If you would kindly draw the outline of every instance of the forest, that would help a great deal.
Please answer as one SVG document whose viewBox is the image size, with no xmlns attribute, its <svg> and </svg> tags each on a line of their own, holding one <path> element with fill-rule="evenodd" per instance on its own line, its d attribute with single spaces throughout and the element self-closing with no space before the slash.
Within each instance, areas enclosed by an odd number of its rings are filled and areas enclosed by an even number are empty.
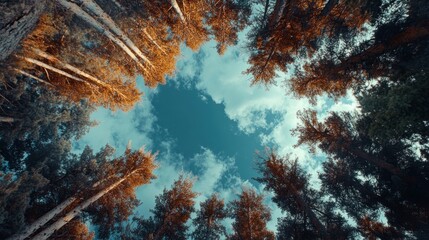
<svg viewBox="0 0 429 240">
<path fill-rule="evenodd" d="M 95 239 L 204 240 L 228 239 L 232 240 L 317 239 L 323 240 L 354 239 L 429 239 L 429 2 L 425 0 L 94 0 L 0 0 L 0 136 L 0 239 L 14 240 L 35 239 L 62 239 L 85 240 Z M 292 130 L 280 134 L 294 137 L 293 147 L 305 149 L 311 156 L 323 156 L 315 177 L 320 184 L 315 184 L 308 168 L 294 152 L 277 151 L 281 146 L 254 149 L 255 157 L 246 161 L 258 172 L 251 180 L 259 187 L 242 186 L 232 198 L 226 199 L 218 191 L 204 196 L 192 188 L 200 181 L 185 171 L 155 197 L 155 203 L 149 214 L 141 215 L 136 210 L 150 193 L 136 194 L 139 187 L 152 184 L 163 172 L 165 165 L 158 162 L 159 149 L 133 148 L 132 143 L 122 142 L 126 151 L 117 153 L 112 145 L 100 137 L 105 147 L 97 149 L 89 145 L 79 152 L 74 149 L 75 143 L 85 136 L 97 124 L 91 116 L 100 108 L 113 112 L 132 110 L 146 99 L 137 81 L 141 79 L 150 92 L 162 89 L 181 71 L 177 66 L 185 51 L 197 53 L 209 42 L 215 43 L 215 55 L 224 56 L 235 46 L 246 57 L 247 65 L 240 78 L 246 79 L 249 90 L 263 86 L 266 95 L 272 94 L 271 89 L 279 84 L 286 96 L 307 101 L 313 108 L 300 108 L 295 117 L 298 123 Z M 323 98 L 337 103 L 351 94 L 359 106 L 353 111 L 330 111 L 323 114 L 314 109 Z M 268 226 L 273 216 L 273 205 L 282 212 L 273 229 Z"/>
</svg>

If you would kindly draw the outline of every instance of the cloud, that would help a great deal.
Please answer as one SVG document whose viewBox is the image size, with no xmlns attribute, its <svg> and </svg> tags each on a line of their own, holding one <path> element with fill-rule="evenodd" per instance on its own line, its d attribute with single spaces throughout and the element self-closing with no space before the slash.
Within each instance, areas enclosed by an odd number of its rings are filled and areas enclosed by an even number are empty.
<svg viewBox="0 0 429 240">
<path fill-rule="evenodd" d="M 119 111 L 113 112 L 107 109 L 101 108 L 91 115 L 91 119 L 97 121 L 97 126 L 91 128 L 87 134 L 74 144 L 74 151 L 81 152 L 86 145 L 91 146 L 94 150 L 98 150 L 108 144 L 116 148 L 116 154 L 122 154 L 129 140 L 131 140 L 133 148 L 137 149 L 144 145 L 148 148 L 151 148 L 153 144 L 149 136 L 156 121 L 156 117 L 153 113 L 153 107 L 151 103 L 152 97 L 156 94 L 156 90 L 141 86 L 140 88 L 144 94 L 141 101 L 130 111 L 128 112 Z"/>
</svg>

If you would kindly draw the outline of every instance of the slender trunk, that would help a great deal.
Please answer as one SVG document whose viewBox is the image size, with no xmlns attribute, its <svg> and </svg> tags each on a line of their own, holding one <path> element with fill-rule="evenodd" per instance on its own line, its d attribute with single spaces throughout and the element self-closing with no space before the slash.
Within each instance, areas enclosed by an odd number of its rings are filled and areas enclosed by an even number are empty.
<svg viewBox="0 0 429 240">
<path fill-rule="evenodd" d="M 267 58 L 263 67 L 262 68 L 262 69 L 252 82 L 252 84 L 256 84 L 254 83 L 260 82 L 260 78 L 264 72 L 269 63 L 271 59 L 274 54 L 277 44 L 276 42 L 272 47 L 268 57 Z M 265 83 L 268 84 L 268 82 Z"/>
<path fill-rule="evenodd" d="M 251 210 L 249 206 L 247 206 L 247 216 L 248 220 L 247 218 L 248 223 L 249 239 L 249 240 L 253 240 L 251 239 L 253 238 L 252 233 L 251 218 L 250 213 L 251 215 Z M 249 202 L 249 199 L 248 200 Z"/>
<path fill-rule="evenodd" d="M 319 15 L 319 17 L 323 17 L 328 15 L 334 7 L 338 4 L 339 0 L 328 0 L 328 2 L 327 2 Z"/>
<path fill-rule="evenodd" d="M 11 123 L 15 122 L 15 119 L 11 117 L 8 117 L 0 116 L 0 122 Z"/>
<path fill-rule="evenodd" d="M 393 175 L 402 176 L 404 176 L 400 168 L 396 167 L 395 166 L 372 155 L 367 153 L 360 149 L 357 149 L 352 147 L 348 147 L 348 151 L 349 151 L 353 154 L 365 160 L 373 165 L 378 167 L 379 168 L 387 171 Z"/>
<path fill-rule="evenodd" d="M 264 12 L 261 22 L 261 26 L 262 28 L 265 24 L 265 23 L 267 16 L 268 11 L 269 3 L 270 0 L 266 0 L 265 5 Z"/>
<path fill-rule="evenodd" d="M 19 69 L 14 68 L 14 70 L 23 75 L 36 80 L 37 81 L 38 81 L 44 84 L 48 85 L 52 87 L 53 87 L 55 86 L 50 83 L 38 77 L 24 71 Z"/>
<path fill-rule="evenodd" d="M 397 48 L 403 45 L 408 44 L 423 38 L 427 38 L 429 35 L 429 21 L 426 20 L 409 27 L 397 34 L 392 37 L 387 41 L 373 46 L 367 49 L 362 52 L 355 55 L 349 57 L 341 63 L 335 67 L 335 71 L 340 71 L 361 63 L 375 58 L 387 52 Z"/>
<path fill-rule="evenodd" d="M 54 232 L 62 227 L 69 222 L 78 215 L 85 209 L 100 198 L 115 188 L 140 169 L 136 169 L 129 174 L 125 176 L 109 186 L 100 191 L 71 210 L 67 214 L 56 221 L 49 226 L 44 230 L 32 238 L 32 240 L 44 240 L 50 237 Z"/>
<path fill-rule="evenodd" d="M 107 37 L 111 40 L 123 50 L 128 56 L 132 58 L 143 71 L 147 72 L 146 68 L 142 65 L 137 57 L 127 45 L 121 41 L 118 37 L 114 36 L 114 34 L 107 29 L 90 15 L 84 11 L 77 5 L 73 3 L 69 2 L 65 0 L 57 0 L 60 4 L 66 8 L 66 9 L 71 11 L 88 23 Z"/>
<path fill-rule="evenodd" d="M 276 26 L 280 20 L 286 7 L 287 1 L 285 0 L 277 0 L 275 4 L 274 9 L 272 15 L 274 18 L 271 22 L 270 26 L 268 27 L 272 28 Z"/>
<path fill-rule="evenodd" d="M 40 56 L 44 58 L 57 63 L 62 67 L 67 69 L 77 74 L 90 80 L 98 85 L 108 89 L 113 92 L 115 92 L 124 98 L 127 99 L 127 97 L 117 89 L 113 88 L 108 84 L 81 70 L 69 64 L 63 62 L 55 57 L 40 50 L 33 47 L 33 51 Z"/>
<path fill-rule="evenodd" d="M 7 239 L 8 240 L 23 240 L 27 238 L 36 231 L 42 227 L 49 221 L 64 210 L 66 208 L 71 204 L 77 199 L 74 197 L 70 197 L 64 201 L 48 212 L 39 218 L 34 222 L 30 225 L 25 228 L 20 234 L 13 235 L 13 236 Z"/>
<path fill-rule="evenodd" d="M 26 57 L 20 57 L 29 62 L 39 66 L 50 70 L 64 76 L 77 81 L 82 82 L 85 84 L 89 85 L 86 81 L 82 79 L 72 75 L 64 71 L 57 68 L 44 63 L 35 59 Z"/>
<path fill-rule="evenodd" d="M 320 221 L 317 217 L 315 213 L 313 211 L 308 205 L 307 203 L 299 192 L 295 190 L 293 186 L 292 189 L 294 193 L 295 191 L 295 198 L 297 202 L 299 207 L 306 213 L 309 218 L 311 223 L 316 230 L 317 228 L 318 233 L 323 237 L 321 238 L 324 239 L 323 236 L 325 236 L 327 235 L 327 231 L 325 227 Z"/>
<path fill-rule="evenodd" d="M 126 9 L 116 0 L 111 0 L 118 8 L 124 11 Z"/>
<path fill-rule="evenodd" d="M 7 239 L 8 240 L 23 240 L 45 225 L 47 222 L 51 220 L 78 199 L 76 196 L 71 196 L 42 216 L 40 217 L 34 222 L 30 225 L 25 228 L 20 234 L 17 234 Z M 114 176 L 111 176 L 98 181 L 92 185 L 92 189 L 96 188 L 97 187 L 102 183 L 112 178 Z"/>
<path fill-rule="evenodd" d="M 140 58 L 146 62 L 152 67 L 153 67 L 153 65 L 150 60 L 146 57 L 128 36 L 120 29 L 109 15 L 105 13 L 101 7 L 95 2 L 92 0 L 82 0 L 82 3 L 84 7 L 85 7 L 98 17 L 101 21 L 104 24 L 115 34 L 119 36 L 127 46 L 135 52 Z"/>
<path fill-rule="evenodd" d="M 165 54 L 167 54 L 163 48 L 157 44 L 157 43 L 146 30 L 146 28 L 143 28 L 143 31 L 144 33 L 153 44 L 157 46 L 156 47 L 160 50 Z"/>
<path fill-rule="evenodd" d="M 180 8 L 176 0 L 169 0 L 170 3 L 173 8 L 179 16 L 180 20 L 184 23 L 186 24 L 186 21 Z"/>
</svg>

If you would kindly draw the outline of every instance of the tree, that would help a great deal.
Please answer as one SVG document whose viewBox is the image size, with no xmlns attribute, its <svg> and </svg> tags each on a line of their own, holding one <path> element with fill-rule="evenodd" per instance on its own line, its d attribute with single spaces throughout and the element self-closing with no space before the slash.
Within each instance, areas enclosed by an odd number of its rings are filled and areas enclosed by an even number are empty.
<svg viewBox="0 0 429 240">
<path fill-rule="evenodd" d="M 410 80 L 396 80 L 396 84 L 391 85 L 387 79 L 379 82 L 376 86 L 368 90 L 360 89 L 358 98 L 361 108 L 361 113 L 362 119 L 359 124 L 366 125 L 368 136 L 381 143 L 389 144 L 407 139 L 413 143 L 418 142 L 424 146 L 427 141 L 429 134 L 427 127 L 425 123 L 429 119 L 427 98 L 423 97 L 429 89 L 426 74 L 423 70 L 421 73 L 413 75 Z"/>
<path fill-rule="evenodd" d="M 390 4 L 403 4 L 402 10 L 409 9 L 409 12 L 404 12 L 397 14 L 391 14 L 386 23 L 380 23 L 387 20 L 378 20 L 374 25 L 376 29 L 374 34 L 370 40 L 357 44 L 353 36 L 346 36 L 341 39 L 335 39 L 327 43 L 327 50 L 323 52 L 320 57 L 306 64 L 303 68 L 299 69 L 297 75 L 291 79 L 290 85 L 293 92 L 300 97 L 305 96 L 313 99 L 317 96 L 326 93 L 330 96 L 336 98 L 343 96 L 348 89 L 361 86 L 371 79 L 376 79 L 381 77 L 397 79 L 395 76 L 410 76 L 410 74 L 419 74 L 423 69 L 427 69 L 427 64 L 422 64 L 428 51 L 427 44 L 429 33 L 429 28 L 427 16 L 422 13 L 420 8 L 425 9 L 425 4 L 421 1 L 410 1 L 409 3 L 392 1 L 384 9 L 386 12 Z M 337 49 L 340 41 L 348 43 L 349 47 Z M 410 16 L 405 20 L 399 20 L 405 14 Z"/>
<path fill-rule="evenodd" d="M 164 189 L 163 193 L 155 198 L 155 208 L 152 210 L 153 216 L 148 219 L 136 218 L 137 225 L 133 232 L 134 238 L 139 239 L 143 238 L 147 239 L 160 240 L 186 239 L 188 227 L 186 224 L 194 210 L 194 198 L 198 195 L 192 191 L 193 182 L 191 179 L 180 176 L 178 180 L 174 182 L 170 190 Z"/>
<path fill-rule="evenodd" d="M 306 239 L 310 238 L 331 239 L 347 239 L 352 236 L 353 232 L 344 219 L 339 214 L 335 213 L 333 203 L 322 201 L 322 197 L 320 193 L 310 188 L 308 182 L 308 176 L 305 175 L 298 164 L 297 159 L 293 160 L 290 156 L 280 157 L 270 150 L 260 164 L 259 169 L 263 176 L 257 179 L 259 182 L 265 184 L 265 189 L 274 192 L 273 200 L 279 207 L 283 211 L 289 214 L 279 221 L 278 235 L 282 239 Z"/>
<path fill-rule="evenodd" d="M 234 45 L 238 40 L 238 34 L 248 23 L 249 18 L 251 11 L 250 4 L 242 1 L 232 0 L 220 0 L 222 1 L 207 0 L 208 4 L 208 9 L 206 13 L 206 21 L 208 26 L 210 26 L 210 32 L 214 37 L 214 38 L 217 43 L 217 50 L 219 54 L 223 54 L 228 46 Z"/>
<path fill-rule="evenodd" d="M 23 172 L 17 179 L 13 180 L 13 174 L 5 174 L 0 170 L 0 225 L 0 237 L 4 238 L 20 230 L 25 223 L 25 213 L 30 207 L 30 201 L 32 192 L 39 190 L 49 182 L 47 180 L 37 172 Z"/>
<path fill-rule="evenodd" d="M 296 146 L 303 144 L 308 144 L 313 153 L 316 145 L 324 151 L 331 154 L 346 152 L 350 153 L 375 166 L 388 172 L 393 175 L 396 175 L 400 177 L 405 177 L 401 169 L 393 164 L 388 162 L 385 160 L 366 152 L 358 147 L 358 138 L 353 135 L 353 129 L 351 125 L 353 122 L 350 115 L 348 115 L 348 121 L 343 120 L 339 115 L 334 113 L 326 119 L 324 123 L 320 123 L 317 118 L 317 114 L 315 111 L 308 110 L 298 113 L 298 116 L 303 123 L 293 130 L 293 134 L 298 135 L 299 139 Z"/>
<path fill-rule="evenodd" d="M 382 223 L 371 220 L 368 216 L 365 216 L 358 222 L 361 232 L 364 232 L 364 237 L 365 237 L 370 240 L 374 240 L 379 239 L 383 240 L 394 239 L 402 239 L 404 236 L 393 228 L 388 226 L 384 226 Z"/>
<path fill-rule="evenodd" d="M 297 55 L 312 55 L 317 49 L 318 42 L 322 39 L 332 37 L 336 34 L 340 34 L 338 29 L 346 29 L 349 31 L 357 31 L 368 19 L 368 15 L 362 10 L 362 6 L 351 1 L 312 1 L 293 1 L 277 0 L 272 7 L 267 0 L 264 10 L 257 19 L 249 35 L 250 41 L 249 47 L 251 54 L 249 61 L 250 66 L 245 73 L 253 75 L 252 83 L 263 83 L 267 85 L 273 83 L 277 71 L 287 72 L 287 65 L 292 63 Z M 272 8 L 271 12 L 267 11 Z"/>
<path fill-rule="evenodd" d="M 71 209 L 65 211 L 60 218 L 49 225 L 42 231 L 33 237 L 33 239 L 46 239 L 53 234 L 56 230 L 60 229 L 89 206 L 101 198 L 108 194 L 113 198 L 120 193 L 127 194 L 129 198 L 135 198 L 134 192 L 131 190 L 140 185 L 148 183 L 154 176 L 152 173 L 156 166 L 154 163 L 154 156 L 150 154 L 145 153 L 141 150 L 133 152 L 127 148 L 124 155 L 110 162 L 106 162 L 100 167 L 103 167 L 103 172 L 97 177 L 104 176 L 104 178 L 99 179 L 100 184 L 97 184 L 95 189 L 91 192 L 87 193 L 88 197 L 82 197 L 75 199 L 77 200 L 81 199 L 83 201 L 78 201 L 73 207 L 70 202 Z M 58 212 L 52 216 L 60 214 L 62 209 L 58 209 Z M 119 207 L 112 204 L 114 208 Z M 130 214 L 130 211 L 124 213 Z M 102 212 L 97 214 L 106 214 Z M 13 236 L 11 239 L 15 239 Z"/>
<path fill-rule="evenodd" d="M 200 240 L 211 240 L 220 239 L 221 237 L 226 235 L 226 230 L 221 221 L 225 219 L 228 215 L 223 202 L 216 194 L 212 194 L 210 198 L 200 204 L 200 209 L 197 213 L 197 216 L 193 220 L 193 224 L 195 228 L 194 232 L 192 234 L 193 239 Z"/>
<path fill-rule="evenodd" d="M 229 206 L 231 215 L 235 221 L 233 224 L 233 235 L 229 238 L 234 239 L 264 240 L 274 240 L 274 234 L 270 231 L 266 229 L 266 223 L 270 220 L 271 216 L 270 211 L 263 203 L 263 196 L 257 194 L 254 190 L 250 189 L 243 189 L 241 194 L 239 195 L 239 199 L 232 201 Z"/>
</svg>

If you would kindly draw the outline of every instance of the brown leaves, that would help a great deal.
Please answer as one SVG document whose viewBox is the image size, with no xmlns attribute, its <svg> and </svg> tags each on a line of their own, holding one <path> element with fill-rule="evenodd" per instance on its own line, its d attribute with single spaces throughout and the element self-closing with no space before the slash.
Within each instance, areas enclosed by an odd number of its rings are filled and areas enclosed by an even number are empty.
<svg viewBox="0 0 429 240">
<path fill-rule="evenodd" d="M 239 195 L 239 199 L 231 202 L 231 206 L 232 214 L 235 220 L 233 224 L 234 233 L 230 239 L 235 239 L 274 240 L 274 233 L 266 229 L 266 225 L 271 217 L 270 210 L 263 203 L 263 196 L 257 194 L 254 190 L 250 189 L 243 189 L 241 194 Z"/>
</svg>

